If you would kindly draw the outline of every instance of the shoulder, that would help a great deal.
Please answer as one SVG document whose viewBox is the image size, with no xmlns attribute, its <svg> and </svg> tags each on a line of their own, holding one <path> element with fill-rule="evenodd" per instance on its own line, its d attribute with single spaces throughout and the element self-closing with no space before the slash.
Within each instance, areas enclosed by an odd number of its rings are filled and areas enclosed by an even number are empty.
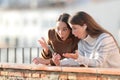
<svg viewBox="0 0 120 80">
<path fill-rule="evenodd" d="M 48 30 L 48 34 L 52 34 L 55 33 L 55 29 L 53 28 Z"/>
<path fill-rule="evenodd" d="M 55 29 L 53 28 L 54 29 L 49 29 L 48 32 L 48 38 L 51 40 L 55 35 Z"/>
<path fill-rule="evenodd" d="M 99 39 L 101 40 L 113 38 L 110 34 L 106 33 L 103 33 L 99 35 L 98 38 Z"/>
<path fill-rule="evenodd" d="M 103 34 L 99 35 L 98 40 L 99 41 L 105 44 L 113 43 L 114 41 L 114 40 L 113 36 L 107 33 L 101 33 Z"/>
<path fill-rule="evenodd" d="M 110 37 L 111 35 L 107 33 L 103 33 L 99 35 L 99 38 Z"/>
</svg>

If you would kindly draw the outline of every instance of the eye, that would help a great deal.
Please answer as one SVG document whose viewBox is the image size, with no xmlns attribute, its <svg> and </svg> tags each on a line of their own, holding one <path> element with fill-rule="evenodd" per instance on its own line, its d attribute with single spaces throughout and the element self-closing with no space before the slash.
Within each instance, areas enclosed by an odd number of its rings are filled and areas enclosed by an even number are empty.
<svg viewBox="0 0 120 80">
<path fill-rule="evenodd" d="M 56 31 L 59 31 L 60 30 L 58 26 L 56 29 Z"/>
<path fill-rule="evenodd" d="M 74 27 L 71 29 L 76 30 L 76 28 Z"/>
<path fill-rule="evenodd" d="M 69 29 L 67 28 L 63 28 L 63 31 L 67 31 Z"/>
</svg>

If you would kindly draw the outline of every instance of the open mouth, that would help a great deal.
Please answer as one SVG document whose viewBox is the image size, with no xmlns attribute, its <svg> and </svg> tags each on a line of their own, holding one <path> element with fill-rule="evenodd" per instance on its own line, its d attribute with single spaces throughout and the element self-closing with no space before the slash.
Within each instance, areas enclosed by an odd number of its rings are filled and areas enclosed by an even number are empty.
<svg viewBox="0 0 120 80">
<path fill-rule="evenodd" d="M 79 36 L 75 35 L 73 36 L 77 37 Z"/>
<path fill-rule="evenodd" d="M 64 38 L 65 37 L 61 37 L 62 41 Z"/>
</svg>

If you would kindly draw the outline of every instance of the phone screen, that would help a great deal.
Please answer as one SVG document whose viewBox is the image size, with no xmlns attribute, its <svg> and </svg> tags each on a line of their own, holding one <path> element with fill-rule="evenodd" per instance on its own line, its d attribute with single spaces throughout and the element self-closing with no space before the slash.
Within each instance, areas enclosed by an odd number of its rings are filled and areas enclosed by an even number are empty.
<svg viewBox="0 0 120 80">
<path fill-rule="evenodd" d="M 52 54 L 54 54 L 55 53 L 51 46 L 49 44 L 48 47 Z"/>
</svg>

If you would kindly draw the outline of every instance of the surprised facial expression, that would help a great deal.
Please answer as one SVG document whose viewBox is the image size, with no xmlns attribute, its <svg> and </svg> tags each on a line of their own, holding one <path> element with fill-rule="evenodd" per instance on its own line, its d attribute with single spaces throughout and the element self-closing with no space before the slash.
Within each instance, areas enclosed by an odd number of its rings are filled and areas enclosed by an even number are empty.
<svg viewBox="0 0 120 80">
<path fill-rule="evenodd" d="M 61 39 L 61 40 L 65 41 L 68 37 L 70 33 L 70 29 L 68 29 L 67 24 L 64 22 L 58 21 L 56 25 L 57 27 L 56 26 L 56 31 L 59 36 Z"/>
</svg>

